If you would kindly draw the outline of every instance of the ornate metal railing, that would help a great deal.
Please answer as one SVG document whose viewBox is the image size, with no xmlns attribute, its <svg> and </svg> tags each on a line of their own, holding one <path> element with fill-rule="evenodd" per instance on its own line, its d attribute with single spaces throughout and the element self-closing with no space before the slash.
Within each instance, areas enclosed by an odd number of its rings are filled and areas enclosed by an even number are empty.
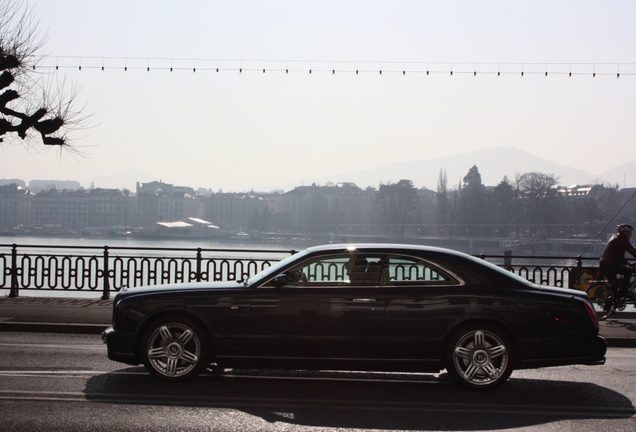
<svg viewBox="0 0 636 432">
<path fill-rule="evenodd" d="M 110 298 L 111 292 L 120 290 L 125 287 L 138 287 L 158 284 L 209 281 L 238 281 L 250 277 L 296 251 L 286 250 L 176 248 L 86 246 L 65 246 L 0 244 L 0 289 L 10 289 L 9 296 L 18 296 L 20 290 L 63 291 L 84 291 L 100 293 L 103 299 Z M 593 268 L 596 264 L 596 258 L 542 256 L 482 255 L 481 258 L 490 261 L 535 283 L 552 286 L 585 289 L 585 280 L 592 277 Z M 590 270 L 583 264 L 587 260 Z"/>
<path fill-rule="evenodd" d="M 587 286 L 585 281 L 595 276 L 598 258 L 577 256 L 515 256 L 508 253 L 502 255 L 489 255 L 481 254 L 477 256 L 492 262 L 522 277 L 531 282 L 541 285 L 568 288 L 583 289 Z"/>
<path fill-rule="evenodd" d="M 101 292 L 103 300 L 109 298 L 111 291 L 118 291 L 125 287 L 136 287 L 160 284 L 209 281 L 239 281 L 252 276 L 296 251 L 292 250 L 273 250 L 158 248 L 64 246 L 20 245 L 0 245 L 0 288 L 10 289 L 10 296 L 18 296 L 20 290 L 65 291 L 79 290 Z"/>
</svg>

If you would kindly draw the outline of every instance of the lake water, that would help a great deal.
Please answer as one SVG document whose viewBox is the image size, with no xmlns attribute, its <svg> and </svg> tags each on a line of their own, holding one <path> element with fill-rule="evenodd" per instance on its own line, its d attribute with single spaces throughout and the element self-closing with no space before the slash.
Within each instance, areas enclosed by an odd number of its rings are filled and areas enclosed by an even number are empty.
<svg viewBox="0 0 636 432">
<path fill-rule="evenodd" d="M 131 237 L 89 238 L 78 237 L 74 238 L 41 237 L 23 236 L 10 237 L 0 237 L 0 244 L 5 245 L 17 244 L 18 245 L 67 246 L 78 247 L 76 246 L 99 247 L 107 246 L 112 247 L 135 247 L 142 248 L 146 247 L 159 248 L 204 248 L 215 249 L 219 248 L 226 249 L 253 249 L 276 250 L 300 250 L 308 247 L 301 242 L 297 243 L 279 243 L 251 241 L 229 241 L 207 240 L 183 239 L 142 239 Z"/>
</svg>

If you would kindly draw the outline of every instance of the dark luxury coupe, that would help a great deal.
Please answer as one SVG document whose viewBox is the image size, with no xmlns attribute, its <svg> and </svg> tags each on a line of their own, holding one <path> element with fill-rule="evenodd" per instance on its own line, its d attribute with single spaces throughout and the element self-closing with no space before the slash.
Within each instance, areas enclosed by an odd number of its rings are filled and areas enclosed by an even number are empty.
<svg viewBox="0 0 636 432">
<path fill-rule="evenodd" d="M 212 365 L 217 368 L 329 369 L 333 370 L 438 372 L 445 368 L 453 381 L 469 388 L 484 389 L 496 387 L 506 381 L 514 369 L 574 364 L 599 365 L 605 362 L 606 345 L 592 306 L 585 293 L 574 290 L 538 286 L 483 260 L 451 250 L 410 245 L 365 244 L 361 245 L 330 245 L 309 248 L 273 265 L 250 279 L 239 282 L 178 284 L 132 289 L 117 294 L 114 300 L 113 325 L 102 334 L 110 359 L 132 365 L 143 363 L 151 374 L 161 379 L 174 381 L 192 378 Z"/>
</svg>

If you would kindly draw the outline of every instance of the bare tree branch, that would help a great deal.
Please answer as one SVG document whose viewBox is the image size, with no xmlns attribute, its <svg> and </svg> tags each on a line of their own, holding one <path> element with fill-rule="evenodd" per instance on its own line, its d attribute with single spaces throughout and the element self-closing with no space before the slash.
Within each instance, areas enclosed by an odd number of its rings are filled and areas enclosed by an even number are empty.
<svg viewBox="0 0 636 432">
<path fill-rule="evenodd" d="M 43 46 L 47 38 L 38 33 L 38 21 L 34 20 L 27 2 L 22 0 L 0 0 L 0 78 L 0 116 L 0 143 L 5 137 L 18 136 L 27 148 L 43 146 L 56 146 L 61 149 L 71 150 L 75 154 L 83 154 L 68 140 L 68 133 L 73 130 L 83 128 L 90 115 L 82 116 L 85 106 L 78 110 L 74 106 L 79 89 L 73 85 L 67 86 L 66 80 L 53 79 L 50 73 L 46 75 L 36 73 L 35 68 L 43 59 L 36 54 Z"/>
</svg>

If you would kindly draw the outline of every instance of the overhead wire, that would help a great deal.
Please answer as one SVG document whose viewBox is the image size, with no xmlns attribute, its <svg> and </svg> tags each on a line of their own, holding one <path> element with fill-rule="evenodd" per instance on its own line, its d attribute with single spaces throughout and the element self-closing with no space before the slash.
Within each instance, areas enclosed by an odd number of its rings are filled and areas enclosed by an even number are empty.
<svg viewBox="0 0 636 432">
<path fill-rule="evenodd" d="M 408 75 L 413 74 L 445 74 L 451 76 L 464 74 L 476 77 L 480 75 L 517 75 L 521 77 L 532 75 L 541 75 L 545 77 L 556 75 L 564 75 L 568 77 L 587 75 L 593 78 L 604 76 L 636 76 L 636 63 L 604 62 L 591 62 L 587 63 L 565 62 L 432 62 L 380 61 L 316 60 L 203 58 L 83 56 L 48 56 L 38 67 L 58 70 L 63 69 L 87 70 L 96 69 L 103 71 L 110 70 L 143 70 L 147 72 L 154 70 L 203 72 L 208 71 L 217 73 L 226 72 L 259 72 L 263 74 L 267 71 L 284 73 L 299 72 L 311 74 L 324 72 L 333 75 L 348 73 L 359 75 L 363 73 Z"/>
<path fill-rule="evenodd" d="M 581 254 L 582 255 L 584 255 L 590 247 L 600 236 L 616 218 L 625 208 L 636 195 L 636 191 L 634 191 L 634 192 L 631 196 L 624 204 L 614 215 L 607 223 L 597 234 L 597 235 Z"/>
</svg>

